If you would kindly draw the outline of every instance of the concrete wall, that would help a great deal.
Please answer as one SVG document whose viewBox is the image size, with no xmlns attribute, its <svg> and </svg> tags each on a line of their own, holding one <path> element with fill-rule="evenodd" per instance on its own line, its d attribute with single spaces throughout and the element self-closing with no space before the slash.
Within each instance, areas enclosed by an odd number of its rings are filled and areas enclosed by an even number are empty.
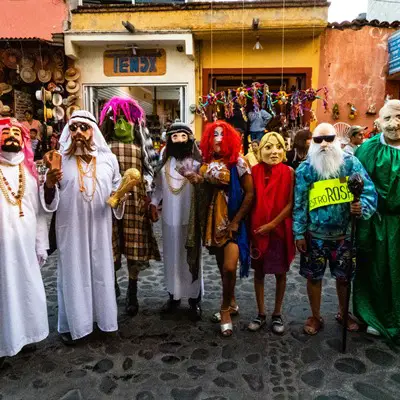
<svg viewBox="0 0 400 400">
<path fill-rule="evenodd" d="M 52 39 L 52 33 L 63 33 L 63 21 L 68 19 L 68 9 L 67 5 L 64 1 L 44 0 L 0 0 L 1 7 L 0 16 L 0 37 L 37 37 L 48 40 Z"/>
<path fill-rule="evenodd" d="M 359 30 L 346 29 L 342 30 L 328 29 L 321 37 L 321 53 L 319 83 L 319 87 L 326 86 L 329 90 L 329 113 L 325 113 L 323 108 L 319 103 L 317 115 L 319 122 L 328 122 L 333 123 L 341 121 L 351 124 L 364 125 L 372 128 L 373 121 L 378 117 L 366 115 L 367 107 L 374 102 L 378 111 L 383 105 L 386 94 L 391 94 L 397 99 L 399 95 L 399 82 L 387 82 L 387 64 L 388 60 L 387 39 L 395 31 L 391 29 L 366 26 Z M 349 109 L 347 105 L 349 102 L 354 104 L 358 111 L 358 115 L 355 120 L 348 119 Z M 331 110 L 334 103 L 339 103 L 340 117 L 339 121 L 333 120 Z"/>
</svg>

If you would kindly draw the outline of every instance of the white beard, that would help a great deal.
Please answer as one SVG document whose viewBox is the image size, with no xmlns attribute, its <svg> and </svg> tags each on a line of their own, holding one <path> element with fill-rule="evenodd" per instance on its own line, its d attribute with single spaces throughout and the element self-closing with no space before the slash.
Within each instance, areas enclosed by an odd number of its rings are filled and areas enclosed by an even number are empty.
<svg viewBox="0 0 400 400">
<path fill-rule="evenodd" d="M 308 154 L 310 161 L 311 166 L 315 169 L 319 177 L 323 179 L 329 179 L 339 177 L 340 169 L 343 163 L 343 152 L 339 141 L 335 138 L 335 142 L 325 148 L 325 151 L 321 151 L 321 146 L 313 142 L 311 143 Z"/>
</svg>

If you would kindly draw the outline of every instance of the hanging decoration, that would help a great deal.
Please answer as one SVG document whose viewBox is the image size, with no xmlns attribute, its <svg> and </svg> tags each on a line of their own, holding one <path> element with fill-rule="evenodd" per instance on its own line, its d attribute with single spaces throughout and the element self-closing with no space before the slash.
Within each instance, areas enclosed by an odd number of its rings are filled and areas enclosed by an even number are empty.
<svg viewBox="0 0 400 400">
<path fill-rule="evenodd" d="M 375 115 L 377 114 L 376 105 L 377 104 L 373 103 L 369 105 L 367 110 L 366 113 L 368 115 Z"/>
<path fill-rule="evenodd" d="M 350 103 L 348 103 L 346 104 L 350 107 L 350 111 L 348 116 L 350 120 L 354 120 L 357 115 L 357 110 L 354 104 Z"/>
<path fill-rule="evenodd" d="M 339 120 L 339 114 L 340 116 L 339 107 L 338 103 L 336 103 L 333 105 L 332 112 L 332 119 L 335 120 Z"/>
<path fill-rule="evenodd" d="M 286 106 L 290 106 L 290 119 L 295 120 L 300 117 L 303 117 L 305 111 L 311 111 L 311 103 L 317 100 L 322 101 L 326 112 L 328 109 L 328 90 L 325 86 L 316 90 L 312 88 L 305 90 L 296 90 L 291 93 L 287 93 L 283 85 L 279 92 L 270 92 L 268 84 L 264 83 L 254 82 L 251 86 L 247 87 L 242 84 L 239 88 L 216 92 L 212 89 L 206 96 L 200 96 L 196 111 L 197 115 L 202 116 L 203 120 L 208 121 L 206 111 L 210 109 L 214 120 L 220 111 L 220 105 L 224 106 L 225 119 L 233 116 L 234 106 L 235 103 L 239 105 L 244 120 L 247 121 L 246 109 L 248 100 L 252 102 L 254 111 L 264 109 L 276 117 L 275 105 L 278 105 L 280 114 L 286 115 Z"/>
</svg>

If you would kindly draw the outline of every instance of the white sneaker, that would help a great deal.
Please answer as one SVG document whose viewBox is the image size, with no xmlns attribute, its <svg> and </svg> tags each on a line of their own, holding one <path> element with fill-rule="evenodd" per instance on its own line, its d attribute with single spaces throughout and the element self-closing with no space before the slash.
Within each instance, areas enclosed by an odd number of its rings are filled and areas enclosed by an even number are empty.
<svg viewBox="0 0 400 400">
<path fill-rule="evenodd" d="M 371 335 L 376 336 L 381 336 L 380 332 L 378 331 L 374 328 L 370 326 L 368 326 L 366 332 Z"/>
</svg>

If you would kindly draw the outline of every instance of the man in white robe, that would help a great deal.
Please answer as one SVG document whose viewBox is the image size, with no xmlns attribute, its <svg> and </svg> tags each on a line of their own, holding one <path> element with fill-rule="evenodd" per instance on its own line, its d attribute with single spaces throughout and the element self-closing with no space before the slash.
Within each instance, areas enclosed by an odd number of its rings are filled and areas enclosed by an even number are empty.
<svg viewBox="0 0 400 400">
<path fill-rule="evenodd" d="M 191 268 L 188 262 L 187 244 L 190 224 L 194 222 L 194 217 L 190 218 L 194 208 L 192 203 L 194 199 L 194 185 L 191 184 L 192 176 L 198 176 L 192 172 L 198 171 L 201 159 L 200 154 L 195 144 L 193 134 L 189 126 L 182 123 L 174 123 L 167 129 L 167 143 L 161 156 L 162 166 L 155 178 L 155 189 L 152 196 L 151 209 L 151 214 L 154 221 L 158 218 L 157 209 L 162 200 L 163 260 L 166 286 L 169 293 L 169 300 L 163 308 L 163 312 L 174 312 L 179 306 L 182 298 L 188 298 L 190 307 L 190 315 L 193 320 L 201 319 L 201 311 L 200 302 L 203 289 L 203 279 L 201 265 L 201 252 L 198 248 L 199 259 L 196 266 Z M 201 246 L 200 240 L 195 246 Z"/>
<path fill-rule="evenodd" d="M 9 119 L 0 119 L 0 302 L 0 369 L 6 356 L 15 356 L 24 346 L 31 345 L 46 338 L 49 332 L 45 291 L 40 270 L 46 259 L 48 245 L 46 219 L 39 200 L 39 187 L 35 165 L 29 139 L 29 132 L 18 121 Z"/>
<path fill-rule="evenodd" d="M 86 111 L 80 110 L 74 112 L 64 130 L 60 139 L 60 151 L 62 155 L 61 169 L 50 169 L 44 185 L 44 203 L 48 204 L 55 199 L 57 206 L 56 233 L 58 249 L 58 330 L 64 343 L 69 344 L 92 333 L 94 322 L 101 331 L 112 332 L 117 330 L 117 306 L 114 285 L 114 266 L 112 250 L 112 216 L 110 206 L 106 203 L 112 192 L 116 191 L 121 180 L 117 159 L 111 152 L 98 127 L 94 116 Z"/>
</svg>

